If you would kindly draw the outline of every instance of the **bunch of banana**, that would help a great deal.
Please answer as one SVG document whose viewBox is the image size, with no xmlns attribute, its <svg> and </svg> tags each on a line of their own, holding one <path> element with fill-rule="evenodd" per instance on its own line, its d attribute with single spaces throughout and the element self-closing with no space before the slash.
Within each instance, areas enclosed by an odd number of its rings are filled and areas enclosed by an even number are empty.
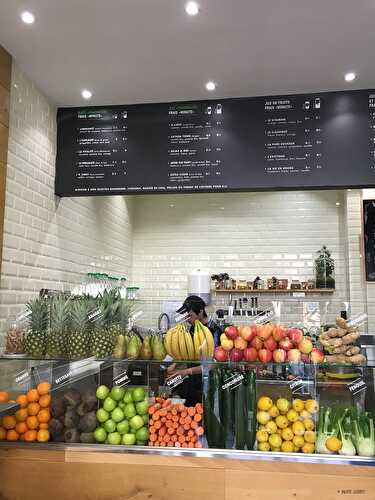
<svg viewBox="0 0 375 500">
<path fill-rule="evenodd" d="M 165 336 L 164 345 L 167 352 L 173 359 L 178 360 L 193 360 L 197 359 L 195 354 L 193 340 L 191 335 L 184 324 L 177 324 L 176 326 L 168 330 Z"/>
<path fill-rule="evenodd" d="M 209 328 L 204 325 L 198 320 L 195 321 L 193 340 L 194 342 L 195 355 L 195 359 L 212 359 L 214 352 L 214 341 L 213 336 Z"/>
</svg>

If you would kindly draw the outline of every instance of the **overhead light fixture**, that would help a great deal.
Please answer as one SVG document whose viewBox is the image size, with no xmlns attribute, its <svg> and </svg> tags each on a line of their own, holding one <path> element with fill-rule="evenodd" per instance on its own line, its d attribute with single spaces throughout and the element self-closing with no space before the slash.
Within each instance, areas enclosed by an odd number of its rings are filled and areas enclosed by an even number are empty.
<svg viewBox="0 0 375 500">
<path fill-rule="evenodd" d="M 35 17 L 32 13 L 28 11 L 25 11 L 21 13 L 21 20 L 26 24 L 33 24 L 35 21 Z"/>
<path fill-rule="evenodd" d="M 188 15 L 193 16 L 197 15 L 199 12 L 199 6 L 197 2 L 193 1 L 189 1 L 185 6 L 185 10 Z"/>
<path fill-rule="evenodd" d="M 353 72 L 349 72 L 345 74 L 345 79 L 347 82 L 351 82 L 351 81 L 355 80 L 356 76 L 357 75 Z"/>
<path fill-rule="evenodd" d="M 84 99 L 90 99 L 92 96 L 92 92 L 86 89 L 82 90 L 81 94 Z"/>
<path fill-rule="evenodd" d="M 214 91 L 216 89 L 216 85 L 215 82 L 211 81 L 208 81 L 205 86 L 208 91 Z"/>
</svg>

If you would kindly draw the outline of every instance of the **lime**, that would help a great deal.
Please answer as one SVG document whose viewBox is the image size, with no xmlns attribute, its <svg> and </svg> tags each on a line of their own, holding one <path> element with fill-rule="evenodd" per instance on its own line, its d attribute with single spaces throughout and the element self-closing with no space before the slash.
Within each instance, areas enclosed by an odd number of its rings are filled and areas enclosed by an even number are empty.
<svg viewBox="0 0 375 500">
<path fill-rule="evenodd" d="M 138 415 L 146 415 L 148 412 L 148 406 L 149 406 L 147 401 L 142 401 L 137 403 L 136 404 L 136 410 Z"/>
<path fill-rule="evenodd" d="M 113 445 L 117 445 L 121 444 L 121 436 L 118 432 L 115 432 L 108 434 L 108 443 Z"/>
<path fill-rule="evenodd" d="M 94 433 L 94 437 L 96 441 L 96 442 L 101 443 L 105 442 L 107 435 L 106 431 L 102 427 L 98 427 L 95 431 Z"/>
<path fill-rule="evenodd" d="M 109 414 L 105 409 L 101 408 L 97 410 L 96 415 L 97 420 L 101 423 L 103 423 L 107 421 L 109 417 Z"/>
<path fill-rule="evenodd" d="M 122 444 L 127 445 L 134 445 L 136 442 L 136 436 L 133 434 L 131 434 L 127 433 L 129 434 L 124 434 L 122 437 Z"/>
<path fill-rule="evenodd" d="M 104 410 L 108 411 L 106 412 L 110 412 L 112 411 L 116 408 L 117 404 L 115 400 L 114 401 L 111 397 L 107 397 L 104 401 L 103 406 Z"/>
<path fill-rule="evenodd" d="M 112 420 L 117 423 L 121 422 L 125 417 L 124 413 L 121 408 L 116 408 L 112 411 L 111 416 Z"/>
<path fill-rule="evenodd" d="M 129 432 L 129 423 L 127 420 L 123 420 L 117 424 L 117 430 L 121 435 L 125 434 Z"/>
<path fill-rule="evenodd" d="M 120 401 L 124 397 L 125 393 L 125 389 L 122 387 L 118 386 L 114 386 L 111 391 L 110 393 L 110 397 L 114 400 L 116 401 Z"/>
<path fill-rule="evenodd" d="M 101 400 L 103 400 L 108 396 L 109 392 L 110 392 L 108 387 L 104 385 L 102 385 L 98 387 L 96 391 L 96 397 Z"/>
<path fill-rule="evenodd" d="M 106 431 L 106 432 L 111 433 L 115 432 L 116 428 L 116 423 L 111 419 L 110 419 L 106 421 L 103 426 Z"/>
<path fill-rule="evenodd" d="M 145 398 L 145 392 L 144 388 L 140 387 L 136 388 L 135 389 L 134 387 L 132 396 L 134 401 L 137 402 L 143 401 Z"/>
<path fill-rule="evenodd" d="M 127 419 L 129 419 L 135 416 L 136 414 L 136 409 L 134 404 L 132 403 L 127 403 L 124 409 L 124 414 Z"/>
</svg>

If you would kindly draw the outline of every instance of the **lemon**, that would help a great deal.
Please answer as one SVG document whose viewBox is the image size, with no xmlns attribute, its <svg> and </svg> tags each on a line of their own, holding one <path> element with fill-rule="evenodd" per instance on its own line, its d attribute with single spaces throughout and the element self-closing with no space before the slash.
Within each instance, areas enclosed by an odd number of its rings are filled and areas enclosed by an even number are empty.
<svg viewBox="0 0 375 500">
<path fill-rule="evenodd" d="M 280 435 L 276 433 L 274 434 L 272 434 L 269 438 L 269 444 L 270 444 L 272 448 L 280 448 L 282 443 L 282 440 Z"/>
<path fill-rule="evenodd" d="M 282 441 L 281 450 L 283 452 L 294 452 L 294 446 L 292 442 L 290 441 L 284 441 L 283 443 Z"/>
<path fill-rule="evenodd" d="M 295 435 L 293 438 L 293 443 L 296 447 L 297 448 L 302 448 L 305 443 L 304 437 L 302 436 Z"/>
<path fill-rule="evenodd" d="M 334 436 L 332 436 L 326 440 L 325 445 L 328 449 L 330 451 L 335 452 L 339 451 L 342 448 L 342 444 L 341 440 Z"/>
<path fill-rule="evenodd" d="M 316 434 L 314 431 L 310 430 L 306 430 L 305 434 L 304 435 L 305 442 L 310 443 L 315 443 L 316 439 Z"/>
<path fill-rule="evenodd" d="M 305 453 L 314 453 L 315 449 L 315 445 L 311 443 L 305 443 L 302 448 L 302 452 Z"/>
<path fill-rule="evenodd" d="M 318 412 L 319 410 L 319 406 L 317 401 L 312 399 L 310 399 L 305 401 L 305 408 L 309 413 L 314 414 Z"/>
<path fill-rule="evenodd" d="M 280 428 L 278 428 L 276 432 L 278 434 L 281 436 L 282 434 L 282 429 Z"/>
<path fill-rule="evenodd" d="M 289 427 L 283 429 L 281 435 L 283 439 L 283 440 L 287 441 L 291 441 L 293 439 L 294 435 L 292 429 Z"/>
<path fill-rule="evenodd" d="M 280 452 L 281 450 L 281 448 L 271 447 L 271 451 L 274 452 Z"/>
<path fill-rule="evenodd" d="M 267 442 L 260 442 L 258 445 L 258 450 L 261 451 L 267 452 L 270 451 L 271 448 L 269 443 Z"/>
<path fill-rule="evenodd" d="M 266 430 L 266 426 L 264 425 L 259 425 L 258 428 L 258 430 Z"/>
<path fill-rule="evenodd" d="M 294 445 L 293 446 L 293 452 L 297 453 L 298 451 L 299 453 L 300 449 Z"/>
<path fill-rule="evenodd" d="M 292 409 L 291 409 L 287 412 L 287 416 L 286 414 L 288 420 L 293 423 L 294 422 L 298 420 L 299 416 L 296 410 Z"/>
<path fill-rule="evenodd" d="M 315 425 L 313 420 L 310 418 L 306 418 L 308 419 L 304 419 L 303 422 L 304 425 L 306 430 L 314 430 Z"/>
<path fill-rule="evenodd" d="M 269 436 L 267 432 L 268 431 L 262 430 L 258 430 L 256 434 L 256 439 L 258 443 L 263 443 L 268 441 Z"/>
<path fill-rule="evenodd" d="M 305 407 L 304 401 L 300 399 L 295 399 L 294 401 L 293 399 L 292 405 L 293 409 L 299 413 L 303 411 Z"/>
<path fill-rule="evenodd" d="M 270 414 L 264 411 L 258 411 L 256 416 L 258 423 L 264 425 L 271 419 Z"/>
<path fill-rule="evenodd" d="M 276 421 L 277 426 L 281 429 L 288 427 L 289 423 L 287 418 L 285 416 L 279 415 L 281 416 L 276 417 L 275 421 Z"/>
<path fill-rule="evenodd" d="M 280 412 L 283 413 L 287 413 L 290 407 L 290 403 L 287 399 L 283 398 L 279 398 L 276 402 L 276 405 Z"/>
<path fill-rule="evenodd" d="M 300 419 L 302 420 L 307 419 L 311 419 L 312 417 L 311 412 L 310 414 L 307 410 L 303 410 L 300 414 Z"/>
<path fill-rule="evenodd" d="M 273 406 L 273 402 L 272 399 L 266 396 L 262 396 L 258 401 L 258 409 L 264 411 L 268 411 Z"/>
<path fill-rule="evenodd" d="M 276 408 L 278 407 L 274 405 L 270 408 L 269 413 L 272 418 L 276 418 L 280 413 L 278 408 Z"/>
<path fill-rule="evenodd" d="M 265 429 L 269 434 L 273 434 L 277 432 L 277 427 L 276 423 L 272 420 L 265 425 Z"/>
<path fill-rule="evenodd" d="M 305 428 L 302 422 L 301 421 L 297 421 L 292 424 L 292 430 L 295 436 L 303 436 L 305 432 Z"/>
</svg>

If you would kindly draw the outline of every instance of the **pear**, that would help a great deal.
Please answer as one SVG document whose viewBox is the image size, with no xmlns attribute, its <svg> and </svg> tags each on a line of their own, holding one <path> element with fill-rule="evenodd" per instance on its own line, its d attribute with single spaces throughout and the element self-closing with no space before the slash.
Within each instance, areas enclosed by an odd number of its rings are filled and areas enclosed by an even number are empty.
<svg viewBox="0 0 375 500">
<path fill-rule="evenodd" d="M 147 360 L 152 359 L 152 351 L 150 343 L 150 337 L 148 336 L 146 336 L 143 341 L 142 346 L 140 352 L 140 359 Z"/>
<path fill-rule="evenodd" d="M 130 359 L 138 359 L 140 351 L 141 346 L 140 344 L 140 340 L 137 335 L 133 335 L 131 338 L 127 347 L 127 358 Z"/>
<path fill-rule="evenodd" d="M 161 339 L 158 335 L 156 335 L 153 340 L 151 344 L 152 350 L 152 355 L 153 359 L 158 360 L 162 360 L 165 358 L 166 354 L 164 344 Z"/>
<path fill-rule="evenodd" d="M 114 358 L 119 359 L 124 359 L 126 354 L 126 347 L 127 347 L 126 343 L 126 339 L 124 335 L 118 335 L 117 340 L 113 353 Z"/>
</svg>

